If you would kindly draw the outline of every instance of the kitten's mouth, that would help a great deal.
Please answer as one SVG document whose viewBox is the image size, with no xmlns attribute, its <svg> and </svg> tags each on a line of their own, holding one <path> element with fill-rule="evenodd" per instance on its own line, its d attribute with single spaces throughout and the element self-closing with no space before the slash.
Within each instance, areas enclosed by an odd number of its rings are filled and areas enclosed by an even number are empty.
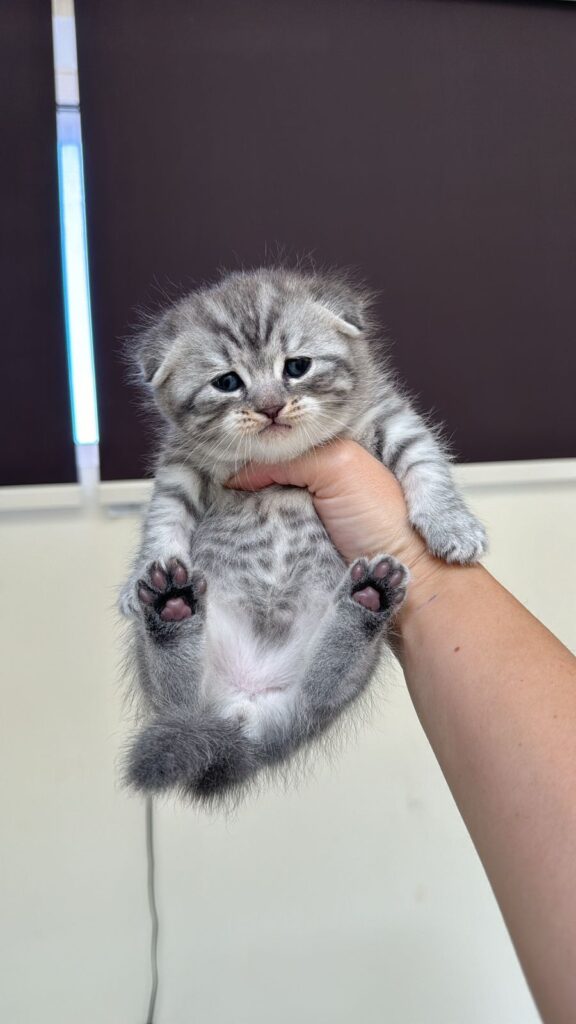
<svg viewBox="0 0 576 1024">
<path fill-rule="evenodd" d="M 290 425 L 286 424 L 282 424 L 277 422 L 273 422 L 269 424 L 264 426 L 259 432 L 259 434 L 268 433 L 276 433 L 292 429 Z"/>
</svg>

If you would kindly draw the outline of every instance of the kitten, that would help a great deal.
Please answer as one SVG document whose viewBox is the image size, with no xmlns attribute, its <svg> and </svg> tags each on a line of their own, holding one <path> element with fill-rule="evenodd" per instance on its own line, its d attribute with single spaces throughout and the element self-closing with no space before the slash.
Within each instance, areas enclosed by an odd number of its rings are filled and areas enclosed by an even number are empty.
<svg viewBox="0 0 576 1024">
<path fill-rule="evenodd" d="M 455 489 L 446 453 L 439 439 L 400 392 L 382 354 L 382 345 L 371 316 L 371 295 L 341 274 L 262 269 L 233 273 L 177 302 L 144 331 L 137 350 L 141 373 L 168 425 L 134 570 L 121 593 L 120 609 L 133 620 L 133 655 L 146 721 L 128 751 L 126 773 L 129 784 L 148 793 L 174 788 L 187 797 L 206 801 L 239 791 L 256 773 L 284 761 L 322 732 L 366 689 L 385 644 L 388 624 L 404 599 L 408 570 L 387 554 L 345 566 L 318 519 L 307 491 L 273 486 L 259 493 L 231 491 L 222 486 L 246 461 L 286 461 L 339 435 L 356 439 L 393 471 L 403 487 L 411 521 L 434 554 L 450 562 L 473 563 L 485 550 L 485 532 Z"/>
</svg>

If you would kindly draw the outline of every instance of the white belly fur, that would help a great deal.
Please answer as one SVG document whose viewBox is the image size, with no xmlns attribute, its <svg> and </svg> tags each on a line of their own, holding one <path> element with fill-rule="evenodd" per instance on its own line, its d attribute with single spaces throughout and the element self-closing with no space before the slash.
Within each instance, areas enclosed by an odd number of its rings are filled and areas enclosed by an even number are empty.
<svg viewBox="0 0 576 1024">
<path fill-rule="evenodd" d="M 208 604 L 204 651 L 204 671 L 201 684 L 202 695 L 206 704 L 216 708 L 223 717 L 234 718 L 243 724 L 247 735 L 257 738 L 266 723 L 273 719 L 281 727 L 283 718 L 288 723 L 297 695 L 307 648 L 303 621 L 300 629 L 296 627 L 286 644 L 276 649 L 269 648 L 253 633 L 249 616 L 243 612 L 240 603 L 231 604 L 224 595 L 212 594 Z"/>
</svg>

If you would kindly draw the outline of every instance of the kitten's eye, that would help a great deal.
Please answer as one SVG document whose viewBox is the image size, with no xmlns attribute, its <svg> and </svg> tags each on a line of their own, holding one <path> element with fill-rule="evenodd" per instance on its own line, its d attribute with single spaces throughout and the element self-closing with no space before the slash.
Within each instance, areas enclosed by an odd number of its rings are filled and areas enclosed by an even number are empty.
<svg viewBox="0 0 576 1024">
<path fill-rule="evenodd" d="M 243 382 L 237 373 L 233 372 L 229 372 L 217 378 L 211 382 L 213 387 L 223 392 L 228 393 L 236 391 L 243 386 Z"/>
<path fill-rule="evenodd" d="M 306 357 L 298 357 L 286 360 L 284 370 L 287 376 L 293 378 L 300 378 L 309 370 L 311 363 L 311 359 Z"/>
</svg>

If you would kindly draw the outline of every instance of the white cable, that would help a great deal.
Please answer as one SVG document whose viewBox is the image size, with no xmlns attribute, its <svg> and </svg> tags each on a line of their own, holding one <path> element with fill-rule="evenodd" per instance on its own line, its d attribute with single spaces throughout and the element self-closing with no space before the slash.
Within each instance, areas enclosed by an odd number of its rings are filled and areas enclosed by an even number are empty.
<svg viewBox="0 0 576 1024">
<path fill-rule="evenodd" d="M 156 902 L 155 881 L 154 821 L 153 810 L 153 801 L 151 797 L 146 797 L 146 838 L 148 899 L 151 921 L 151 944 L 150 948 L 151 964 L 151 987 L 148 1010 L 146 1018 L 146 1024 L 154 1024 L 154 1017 L 158 986 L 158 947 L 159 921 Z"/>
</svg>

